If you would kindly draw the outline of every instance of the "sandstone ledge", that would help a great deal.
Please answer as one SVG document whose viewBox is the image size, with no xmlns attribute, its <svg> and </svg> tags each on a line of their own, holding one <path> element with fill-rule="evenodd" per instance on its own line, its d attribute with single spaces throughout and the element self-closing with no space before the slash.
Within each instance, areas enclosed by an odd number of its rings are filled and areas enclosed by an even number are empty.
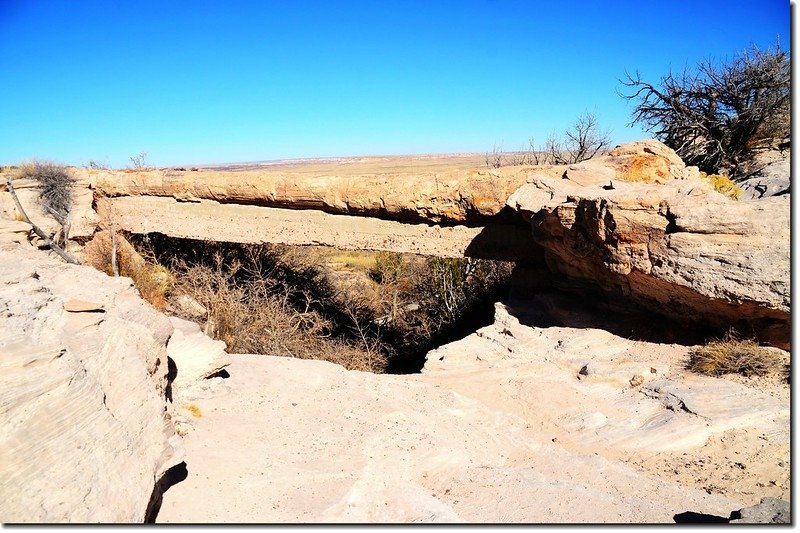
<svg viewBox="0 0 800 533">
<path fill-rule="evenodd" d="M 166 411 L 167 367 L 166 343 L 173 330 L 168 320 L 142 301 L 128 278 L 111 278 L 91 268 L 68 265 L 26 245 L 4 245 L 0 250 L 0 447 L 0 521 L 5 522 L 144 522 L 156 483 L 165 471 L 182 460 L 182 447 Z M 94 311 L 70 312 L 63 305 L 70 299 L 95 301 Z"/>
</svg>

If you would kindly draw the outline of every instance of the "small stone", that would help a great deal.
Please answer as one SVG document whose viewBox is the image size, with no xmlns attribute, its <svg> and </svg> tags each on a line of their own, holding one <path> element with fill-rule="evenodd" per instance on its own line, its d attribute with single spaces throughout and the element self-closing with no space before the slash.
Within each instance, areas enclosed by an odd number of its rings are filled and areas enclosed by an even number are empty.
<svg viewBox="0 0 800 533">
<path fill-rule="evenodd" d="M 643 376 L 639 374 L 635 375 L 630 379 L 630 383 L 631 387 L 636 387 L 641 386 L 644 382 L 645 380 Z"/>
<path fill-rule="evenodd" d="M 77 299 L 68 299 L 63 305 L 63 309 L 68 312 L 105 312 L 103 304 L 83 300 Z"/>
</svg>

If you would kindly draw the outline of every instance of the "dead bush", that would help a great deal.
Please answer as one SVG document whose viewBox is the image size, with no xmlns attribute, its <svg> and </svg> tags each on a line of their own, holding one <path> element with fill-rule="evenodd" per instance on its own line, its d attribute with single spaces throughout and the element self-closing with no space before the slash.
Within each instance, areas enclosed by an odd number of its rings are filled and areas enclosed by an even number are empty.
<svg viewBox="0 0 800 533">
<path fill-rule="evenodd" d="M 695 165 L 706 172 L 734 174 L 738 167 L 752 159 L 754 148 L 765 139 L 781 139 L 790 134 L 791 80 L 791 63 L 789 54 L 776 45 L 765 50 L 752 47 L 737 54 L 729 61 L 705 60 L 692 69 L 688 68 L 679 73 L 668 72 L 657 84 L 644 81 L 638 72 L 621 81 L 629 92 L 622 96 L 633 102 L 632 123 L 639 123 L 670 147 L 689 165 Z"/>
<path fill-rule="evenodd" d="M 437 345 L 458 338 L 493 316 L 493 303 L 505 297 L 513 265 L 508 263 L 461 258 L 442 258 L 382 253 L 377 258 L 372 276 L 380 285 L 382 316 L 380 320 L 385 326 L 384 337 L 398 351 L 393 367 L 398 371 L 414 370 L 414 365 L 421 362 L 425 353 Z"/>
<path fill-rule="evenodd" d="M 563 132 L 560 136 L 555 133 L 551 133 L 543 145 L 536 147 L 533 138 L 529 139 L 529 146 L 516 152 L 503 152 L 502 147 L 494 146 L 492 152 L 485 155 L 485 162 L 487 167 L 494 168 L 510 165 L 557 165 L 572 164 L 587 160 L 605 152 L 610 147 L 611 137 L 609 132 L 601 129 L 595 114 L 587 111 L 576 118 L 571 127 Z"/>
<path fill-rule="evenodd" d="M 118 245 L 117 259 L 120 276 L 130 277 L 143 299 L 147 301 L 157 309 L 164 310 L 167 302 L 167 298 L 174 284 L 174 276 L 165 266 L 157 262 L 153 256 L 143 257 L 122 234 L 117 234 Z M 113 275 L 112 262 L 112 248 L 111 233 L 107 231 L 101 231 L 84 247 L 84 262 L 109 275 Z"/>
<path fill-rule="evenodd" d="M 740 374 L 746 376 L 762 376 L 784 371 L 785 361 L 775 350 L 759 346 L 755 341 L 738 339 L 734 333 L 728 333 L 724 338 L 712 341 L 690 352 L 687 367 L 690 371 L 711 376 L 720 376 L 726 374 Z"/>
<path fill-rule="evenodd" d="M 45 161 L 34 161 L 17 167 L 14 178 L 25 178 L 37 181 L 40 185 L 39 201 L 43 208 L 57 220 L 60 224 L 64 225 L 72 206 L 72 190 L 74 183 L 74 178 L 65 166 Z"/>
<path fill-rule="evenodd" d="M 387 363 L 386 352 L 376 326 L 372 324 L 364 307 L 355 298 L 339 293 L 332 288 L 323 272 L 315 265 L 309 263 L 304 251 L 269 245 L 228 245 L 207 243 L 203 245 L 190 245 L 185 257 L 173 257 L 169 265 L 176 274 L 175 296 L 186 294 L 198 301 L 209 313 L 204 325 L 206 333 L 227 343 L 229 351 L 235 353 L 257 353 L 330 361 L 351 370 L 383 372 Z"/>
</svg>

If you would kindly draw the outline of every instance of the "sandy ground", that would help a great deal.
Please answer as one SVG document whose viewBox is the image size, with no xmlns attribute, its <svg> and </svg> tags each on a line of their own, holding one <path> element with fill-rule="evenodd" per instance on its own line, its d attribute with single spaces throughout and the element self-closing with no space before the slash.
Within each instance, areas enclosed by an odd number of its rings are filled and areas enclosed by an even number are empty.
<svg viewBox="0 0 800 533">
<path fill-rule="evenodd" d="M 593 452 L 570 447 L 569 432 L 530 422 L 512 412 L 496 409 L 442 384 L 425 383 L 421 376 L 383 376 L 347 371 L 329 363 L 250 355 L 235 355 L 228 380 L 214 379 L 191 405 L 199 415 L 194 417 L 185 439 L 188 478 L 167 490 L 157 522 L 166 522 L 550 522 L 672 522 L 676 514 L 693 512 L 726 517 L 744 501 L 702 488 L 702 483 L 684 483 L 656 468 L 659 456 L 649 457 L 650 469 L 631 459 L 628 464 L 609 457 L 599 445 Z M 713 455 L 692 456 L 697 462 L 706 457 L 717 462 L 720 449 L 715 447 Z"/>
<path fill-rule="evenodd" d="M 178 407 L 191 422 L 184 425 L 188 477 L 166 491 L 157 522 L 372 522 L 671 523 L 688 512 L 727 518 L 731 512 L 759 502 L 764 495 L 789 499 L 789 385 L 775 380 L 720 379 L 690 374 L 683 369 L 688 347 L 629 340 L 600 329 L 568 327 L 534 327 L 521 324 L 509 307 L 497 304 L 494 324 L 431 352 L 422 374 L 398 376 L 351 372 L 331 363 L 255 355 L 233 355 L 228 378 L 205 381 Z"/>
</svg>

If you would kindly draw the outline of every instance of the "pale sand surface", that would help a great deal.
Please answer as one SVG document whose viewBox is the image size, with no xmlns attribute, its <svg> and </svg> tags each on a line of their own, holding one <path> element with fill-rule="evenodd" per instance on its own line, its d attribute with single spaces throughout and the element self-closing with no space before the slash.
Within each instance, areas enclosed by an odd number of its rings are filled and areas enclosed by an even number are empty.
<svg viewBox="0 0 800 533">
<path fill-rule="evenodd" d="M 724 516 L 742 506 L 736 500 L 647 475 L 595 451 L 577 451 L 552 440 L 556 434 L 507 410 L 498 409 L 441 385 L 426 383 L 418 376 L 388 376 L 349 372 L 329 363 L 252 355 L 235 355 L 228 379 L 217 383 L 194 404 L 203 412 L 185 438 L 188 478 L 167 490 L 158 522 L 397 522 L 422 521 L 491 522 L 672 522 L 674 514 L 689 511 Z"/>
</svg>

